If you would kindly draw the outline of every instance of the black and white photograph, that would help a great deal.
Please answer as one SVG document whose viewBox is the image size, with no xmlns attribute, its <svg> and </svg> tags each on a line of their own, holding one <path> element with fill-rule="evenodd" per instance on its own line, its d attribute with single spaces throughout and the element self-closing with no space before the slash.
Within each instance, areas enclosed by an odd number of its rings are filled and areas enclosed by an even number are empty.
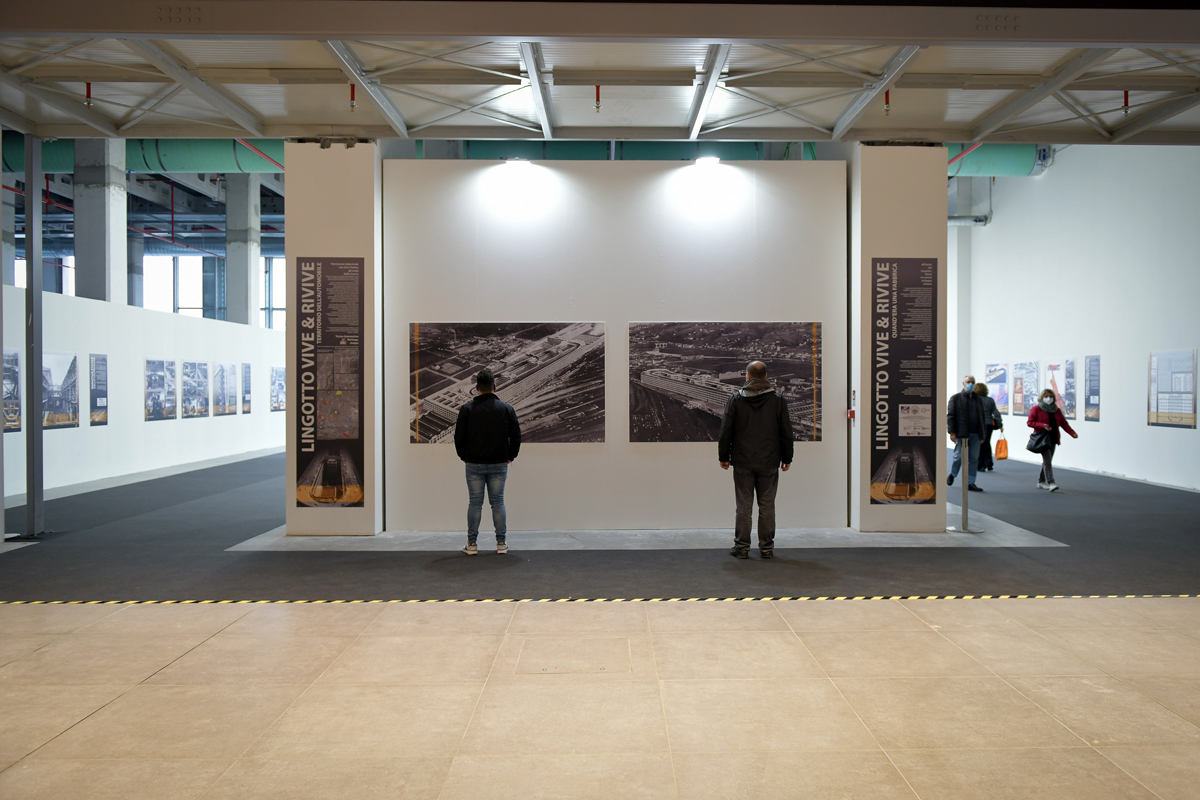
<svg viewBox="0 0 1200 800">
<path fill-rule="evenodd" d="M 270 411 L 274 412 L 279 411 L 286 411 L 286 367 L 280 366 L 272 366 L 270 369 L 270 394 L 269 399 Z"/>
<path fill-rule="evenodd" d="M 158 360 L 146 359 L 145 364 L 145 421 L 176 419 L 177 414 L 176 367 L 174 360 Z"/>
<path fill-rule="evenodd" d="M 1016 416 L 1027 416 L 1037 404 L 1040 391 L 1040 361 L 1024 361 L 1013 363 L 1012 414 Z"/>
<path fill-rule="evenodd" d="M 3 354 L 3 432 L 19 432 L 21 428 L 21 393 L 20 370 L 20 356 L 18 350 L 5 348 Z"/>
<path fill-rule="evenodd" d="M 654 322 L 629 324 L 630 442 L 717 442 L 726 401 L 745 383 L 746 368 L 751 361 L 763 360 L 775 390 L 787 399 L 795 441 L 821 441 L 821 322 Z"/>
<path fill-rule="evenodd" d="M 182 390 L 181 394 L 182 418 L 196 418 L 209 416 L 209 362 L 201 362 L 183 361 L 182 366 Z"/>
<path fill-rule="evenodd" d="M 410 441 L 416 443 L 452 442 L 456 420 L 461 407 L 475 395 L 476 374 L 486 366 L 495 374 L 497 396 L 514 407 L 521 425 L 523 443 L 561 443 L 604 442 L 605 430 L 604 366 L 605 362 L 605 325 L 591 322 L 523 323 L 412 323 L 410 329 Z"/>
<path fill-rule="evenodd" d="M 79 397 L 77 357 L 75 353 L 51 351 L 44 351 L 42 368 L 43 376 L 43 428 L 47 430 L 59 428 L 73 428 L 79 426 Z"/>
<path fill-rule="evenodd" d="M 251 388 L 251 364 L 247 363 L 242 363 L 242 407 L 241 414 L 247 414 L 251 413 L 251 401 L 252 397 Z"/>
<path fill-rule="evenodd" d="M 89 354 L 90 415 L 90 426 L 106 426 L 108 422 L 108 358 L 106 354 Z"/>
<path fill-rule="evenodd" d="M 213 365 L 213 416 L 236 415 L 238 406 L 237 364 L 231 363 L 218 362 Z"/>
</svg>

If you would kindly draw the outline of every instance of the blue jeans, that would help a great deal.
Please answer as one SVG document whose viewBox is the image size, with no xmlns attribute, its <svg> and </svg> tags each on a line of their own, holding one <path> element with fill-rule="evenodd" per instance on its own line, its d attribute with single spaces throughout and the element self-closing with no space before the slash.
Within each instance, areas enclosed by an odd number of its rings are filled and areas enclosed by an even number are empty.
<svg viewBox="0 0 1200 800">
<path fill-rule="evenodd" d="M 468 542 L 472 544 L 476 543 L 481 519 L 485 488 L 490 502 L 497 543 L 505 542 L 506 535 L 506 513 L 503 496 L 508 467 L 508 463 L 488 464 L 478 464 L 466 463 L 466 479 L 469 496 L 469 503 L 467 519 L 467 529 Z"/>
<path fill-rule="evenodd" d="M 981 437 L 977 434 L 970 434 L 968 444 L 968 484 L 975 484 L 981 441 Z M 951 475 L 958 477 L 961 467 L 961 454 L 964 441 L 960 436 L 956 443 L 951 469 Z"/>
</svg>

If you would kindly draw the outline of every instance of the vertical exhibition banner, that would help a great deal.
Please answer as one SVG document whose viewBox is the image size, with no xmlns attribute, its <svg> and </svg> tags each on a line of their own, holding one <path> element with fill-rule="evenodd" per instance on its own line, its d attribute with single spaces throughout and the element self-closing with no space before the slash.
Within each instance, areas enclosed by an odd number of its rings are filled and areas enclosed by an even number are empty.
<svg viewBox="0 0 1200 800">
<path fill-rule="evenodd" d="M 21 428 L 21 394 L 20 371 L 20 356 L 18 350 L 5 348 L 3 354 L 3 432 L 19 432 Z"/>
<path fill-rule="evenodd" d="M 295 275 L 298 310 L 295 331 L 298 372 L 296 386 L 298 391 L 296 466 L 296 502 L 298 507 L 364 507 L 364 446 L 362 424 L 364 397 L 364 258 L 297 258 Z"/>
<path fill-rule="evenodd" d="M 1037 404 L 1040 391 L 1039 387 L 1040 377 L 1040 362 L 1036 361 L 1013 363 L 1012 406 L 1012 415 L 1017 416 L 1027 416 Z"/>
<path fill-rule="evenodd" d="M 1148 410 L 1148 425 L 1165 427 L 1196 428 L 1196 405 L 1195 384 L 1196 350 L 1154 351 L 1150 356 Z"/>
<path fill-rule="evenodd" d="M 251 364 L 247 363 L 242 363 L 242 414 L 247 414 L 251 413 Z"/>
<path fill-rule="evenodd" d="M 1085 373 L 1085 388 L 1084 421 L 1100 421 L 1100 356 L 1096 356 L 1088 356 L 1084 357 Z"/>
<path fill-rule="evenodd" d="M 988 388 L 989 394 L 994 401 L 999 413 L 1007 415 L 1010 411 L 1010 402 L 1008 384 L 1008 363 L 1003 363 L 985 364 L 985 377 L 984 382 Z"/>
<path fill-rule="evenodd" d="M 107 354 L 89 354 L 90 410 L 90 426 L 106 426 L 108 421 L 108 391 Z"/>
<path fill-rule="evenodd" d="M 871 384 L 869 424 L 871 448 L 871 504 L 932 504 L 936 502 L 935 469 L 940 436 L 934 423 L 935 380 L 937 361 L 937 259 L 872 259 L 870 358 Z"/>
</svg>

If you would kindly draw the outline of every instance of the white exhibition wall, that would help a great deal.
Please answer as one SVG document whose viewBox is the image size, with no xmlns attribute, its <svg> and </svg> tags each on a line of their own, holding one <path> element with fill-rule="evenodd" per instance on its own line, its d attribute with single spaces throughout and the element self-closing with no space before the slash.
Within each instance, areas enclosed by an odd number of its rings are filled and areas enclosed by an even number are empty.
<svg viewBox="0 0 1200 800">
<path fill-rule="evenodd" d="M 384 306 L 387 530 L 462 530 L 467 506 L 463 467 L 451 445 L 409 443 L 408 333 L 410 322 L 593 321 L 606 324 L 606 441 L 600 444 L 527 444 L 510 471 L 506 501 L 512 530 L 650 529 L 731 528 L 734 503 L 731 474 L 718 468 L 716 443 L 629 443 L 628 323 L 632 321 L 820 321 L 823 325 L 823 441 L 797 444 L 794 468 L 782 476 L 777 504 L 779 527 L 847 525 L 847 382 L 846 165 L 842 162 L 739 162 L 708 166 L 684 162 L 545 162 L 517 165 L 494 162 L 390 160 L 384 162 Z"/>
<path fill-rule="evenodd" d="M 1200 348 L 1200 255 L 1200 148 L 1075 146 L 1059 152 L 1052 166 L 1041 177 L 998 179 L 994 188 L 994 219 L 990 225 L 971 231 L 971 366 L 978 377 L 987 363 L 1020 361 L 1076 358 L 1079 413 L 1072 425 L 1081 438 L 1065 441 L 1055 456 L 1055 464 L 1200 490 L 1200 430 L 1147 426 L 1149 360 L 1151 351 Z M 1101 356 L 1101 406 L 1099 422 L 1083 421 L 1083 357 Z M 1024 450 L 1028 430 L 1022 418 L 1008 417 L 1010 457 L 1033 462 L 1035 457 Z"/>
<path fill-rule="evenodd" d="M 78 357 L 80 427 L 44 430 L 44 483 L 48 498 L 72 493 L 70 488 L 83 489 L 124 482 L 121 478 L 148 477 L 192 465 L 232 460 L 241 455 L 282 449 L 285 442 L 285 413 L 269 411 L 270 368 L 284 365 L 284 332 L 225 322 L 166 313 L 96 300 L 43 293 L 43 352 L 74 352 Z M 210 409 L 214 362 L 236 362 L 240 397 L 242 362 L 251 364 L 252 394 L 251 413 L 226 416 L 152 421 L 145 421 L 144 359 L 175 359 L 177 396 L 182 386 L 182 361 L 209 361 Z M 4 433 L 4 488 L 10 503 L 23 500 L 25 489 L 25 435 L 26 426 L 24 328 L 25 289 L 3 286 L 3 347 L 20 351 L 22 391 L 22 431 Z M 107 426 L 89 425 L 89 354 L 107 354 L 109 417 Z"/>
</svg>

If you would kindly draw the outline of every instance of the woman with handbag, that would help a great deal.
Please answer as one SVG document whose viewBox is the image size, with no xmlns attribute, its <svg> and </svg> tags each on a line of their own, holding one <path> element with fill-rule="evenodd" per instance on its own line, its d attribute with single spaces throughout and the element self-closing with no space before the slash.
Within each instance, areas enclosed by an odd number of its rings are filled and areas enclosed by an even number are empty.
<svg viewBox="0 0 1200 800">
<path fill-rule="evenodd" d="M 974 390 L 984 407 L 985 427 L 981 443 L 978 464 L 978 471 L 994 471 L 994 462 L 992 446 L 992 437 L 995 430 L 1003 431 L 1003 418 L 998 411 L 996 403 L 989 395 L 987 384 L 979 382 L 974 385 Z"/>
<path fill-rule="evenodd" d="M 1038 403 L 1029 413 L 1027 425 L 1034 430 L 1026 449 L 1041 454 L 1043 464 L 1039 478 L 1038 487 L 1055 493 L 1059 488 L 1053 479 L 1052 460 L 1056 448 L 1061 442 L 1060 429 L 1065 430 L 1073 439 L 1078 437 L 1055 402 L 1055 393 L 1051 390 L 1046 388 L 1039 397 Z"/>
</svg>

